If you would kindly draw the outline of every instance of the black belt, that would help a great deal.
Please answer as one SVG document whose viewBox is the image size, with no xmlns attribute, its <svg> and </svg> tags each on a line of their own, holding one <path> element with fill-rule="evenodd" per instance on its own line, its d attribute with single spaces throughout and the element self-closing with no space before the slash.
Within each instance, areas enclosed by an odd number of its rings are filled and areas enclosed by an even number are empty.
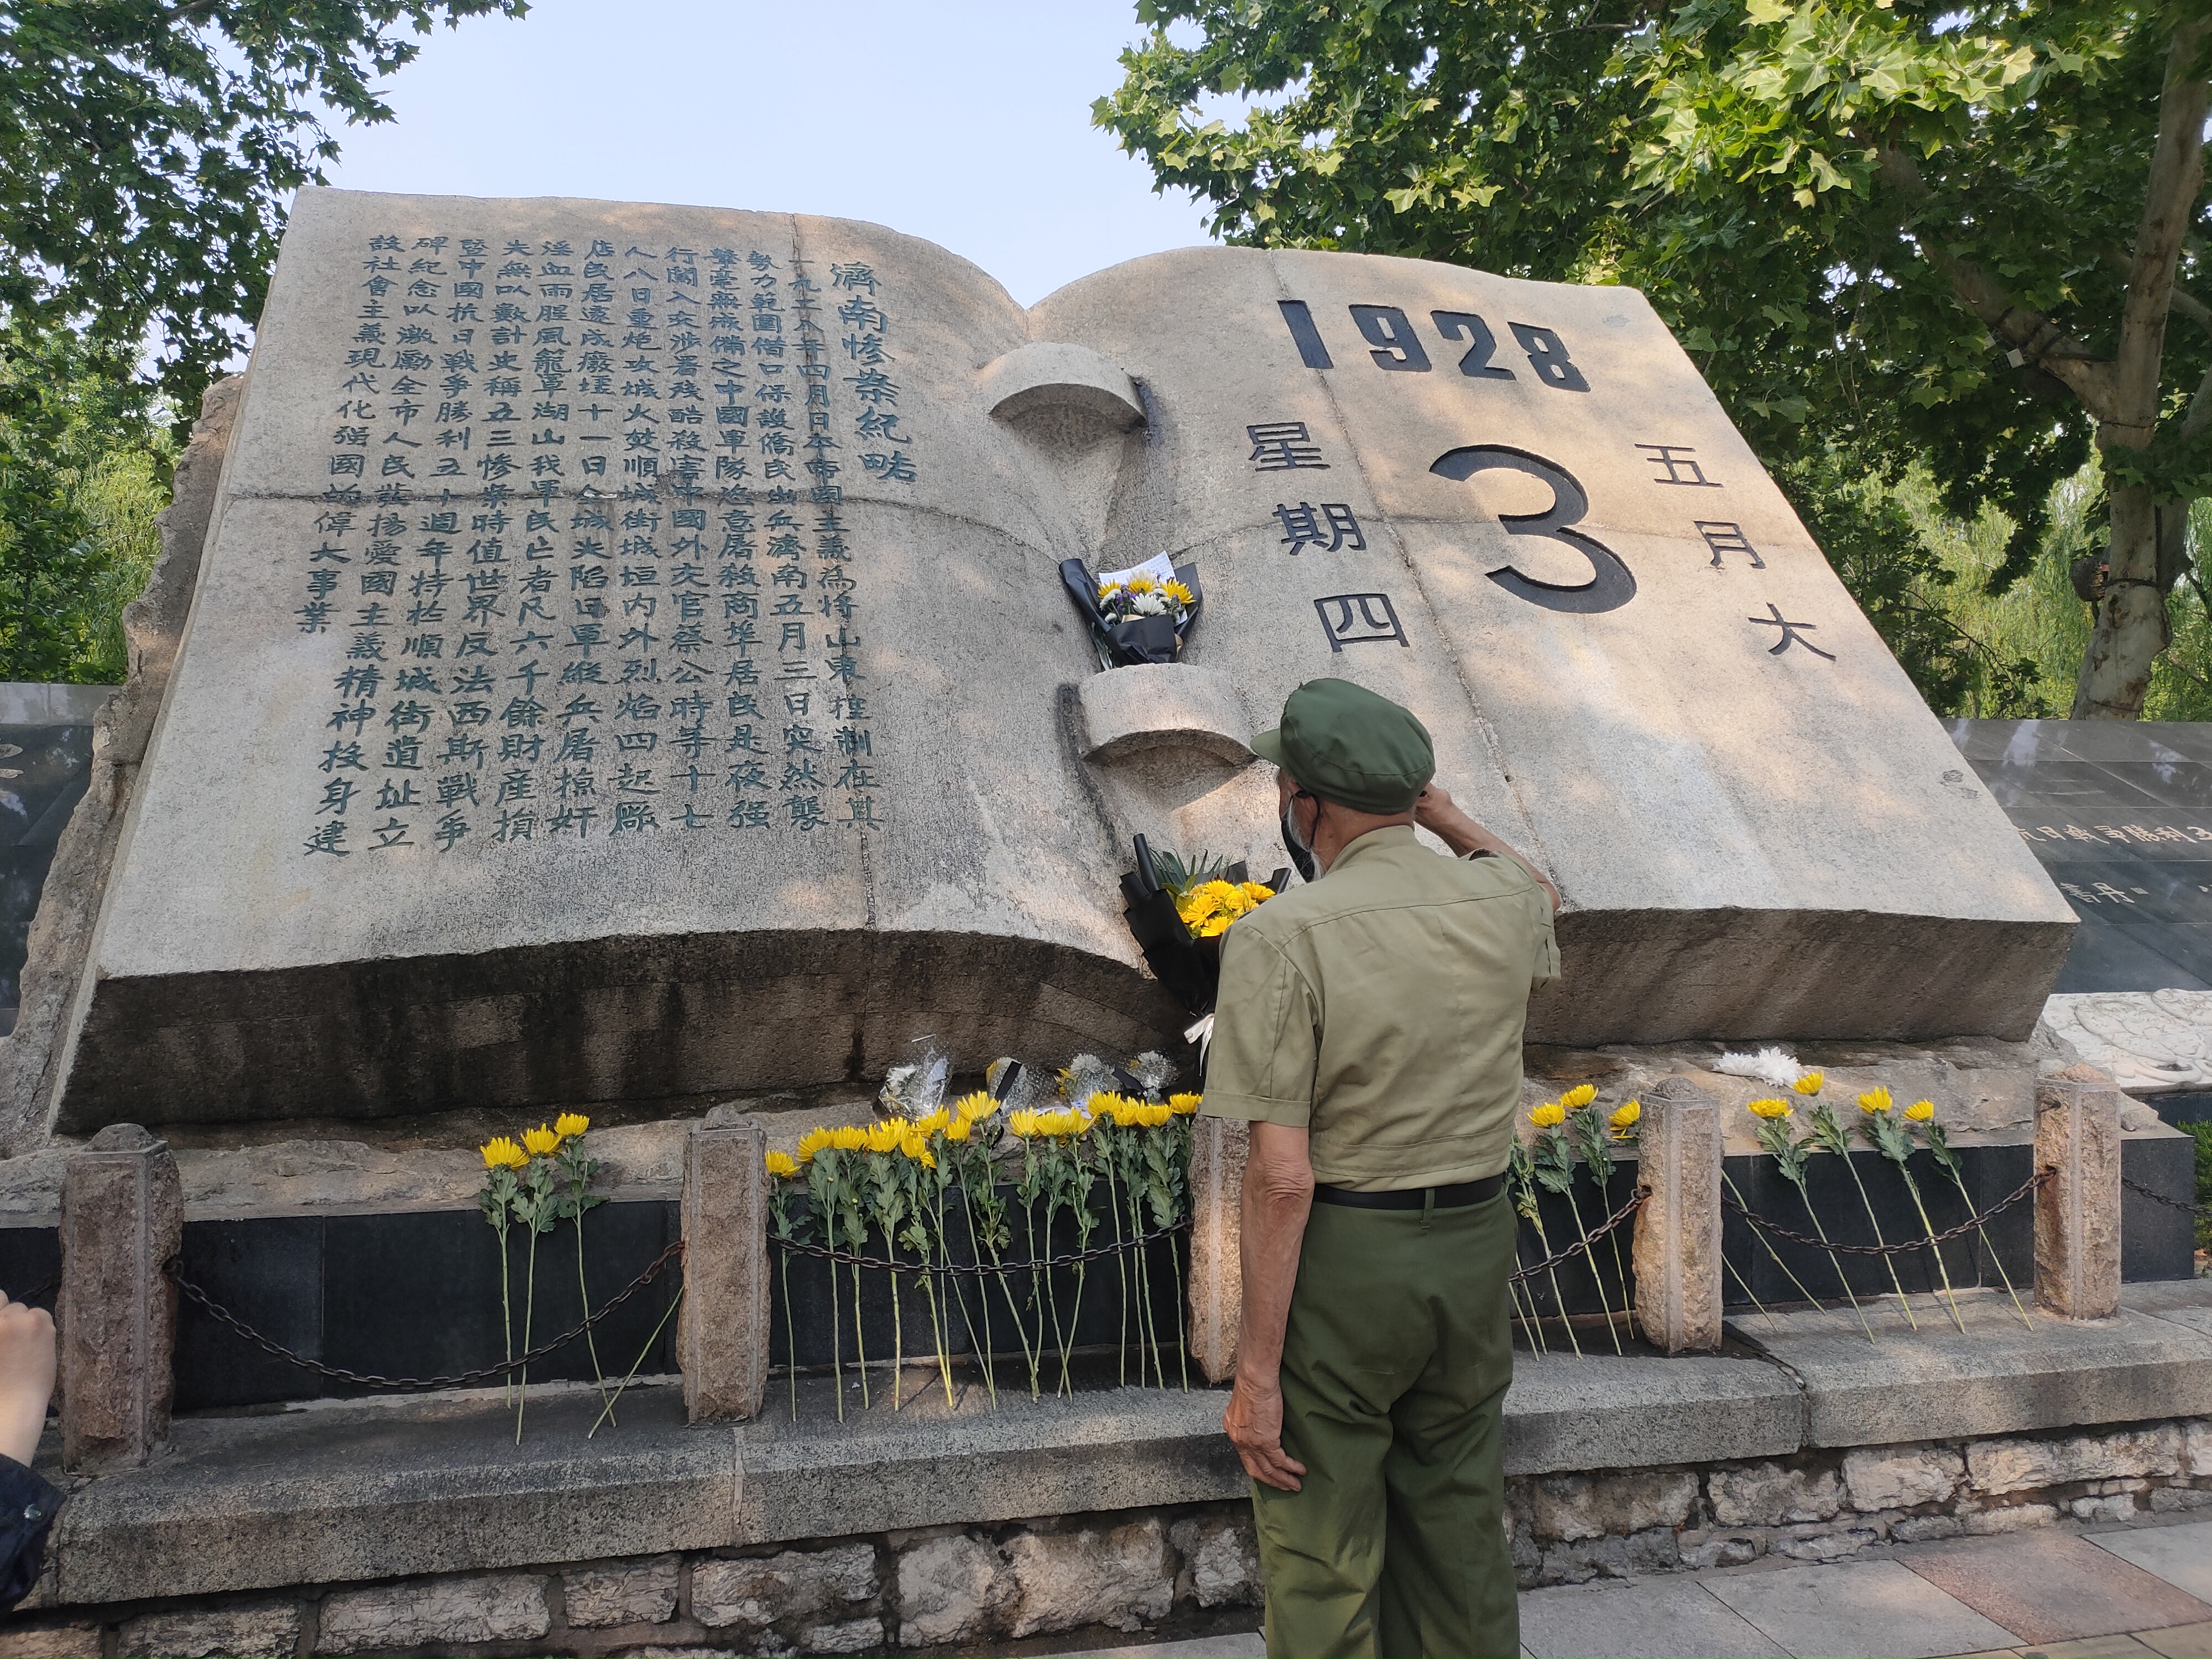
<svg viewBox="0 0 2212 1659">
<path fill-rule="evenodd" d="M 1503 1176 L 1495 1176 L 1474 1181 L 1434 1187 L 1376 1191 L 1355 1190 L 1330 1185 L 1316 1185 L 1313 1196 L 1316 1202 L 1367 1209 L 1419 1211 L 1427 1206 L 1437 1209 L 1463 1207 L 1487 1201 L 1503 1191 Z"/>
</svg>

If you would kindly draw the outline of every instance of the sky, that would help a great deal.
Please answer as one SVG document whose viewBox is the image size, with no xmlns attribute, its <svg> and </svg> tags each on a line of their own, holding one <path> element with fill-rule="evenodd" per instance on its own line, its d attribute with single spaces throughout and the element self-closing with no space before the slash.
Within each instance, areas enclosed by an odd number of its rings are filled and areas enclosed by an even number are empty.
<svg viewBox="0 0 2212 1659">
<path fill-rule="evenodd" d="M 343 153 L 327 170 L 331 184 L 352 189 L 479 196 L 558 195 L 806 213 L 872 221 L 937 242 L 988 270 L 1024 306 L 1097 269 L 1151 252 L 1209 241 L 1200 212 L 1184 192 L 1154 195 L 1148 169 L 1090 124 L 1090 104 L 1120 84 L 1119 52 L 1140 36 L 1132 0 L 951 0 L 901 5 L 871 0 L 773 6 L 750 0 L 534 0 L 526 19 L 477 18 L 428 38 L 419 58 L 384 84 L 396 122 L 334 131 Z"/>
</svg>

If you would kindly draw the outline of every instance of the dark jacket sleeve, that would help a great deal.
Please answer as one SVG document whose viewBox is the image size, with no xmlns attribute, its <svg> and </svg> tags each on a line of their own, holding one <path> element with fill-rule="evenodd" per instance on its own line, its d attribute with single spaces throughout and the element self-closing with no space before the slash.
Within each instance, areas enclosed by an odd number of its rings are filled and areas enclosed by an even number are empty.
<svg viewBox="0 0 2212 1659">
<path fill-rule="evenodd" d="M 0 1613 L 11 1609 L 34 1586 L 42 1570 L 46 1537 L 64 1498 L 63 1492 L 33 1470 L 4 1455 L 0 1455 Z"/>
</svg>

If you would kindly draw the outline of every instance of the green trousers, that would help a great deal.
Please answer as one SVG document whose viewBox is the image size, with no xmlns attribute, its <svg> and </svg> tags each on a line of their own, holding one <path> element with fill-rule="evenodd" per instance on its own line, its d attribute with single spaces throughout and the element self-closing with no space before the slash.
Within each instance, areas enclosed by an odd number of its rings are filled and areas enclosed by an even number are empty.
<svg viewBox="0 0 2212 1659">
<path fill-rule="evenodd" d="M 1507 1280 L 1515 1260 L 1515 1215 L 1504 1195 L 1475 1206 L 1430 1211 L 1370 1210 L 1316 1204 L 1308 1224 L 1287 1325 L 1281 1376 L 1284 1448 L 1308 1470 L 1295 1494 L 1254 1482 L 1255 1520 L 1267 1593 L 1266 1644 L 1276 1659 L 1514 1659 L 1520 1650 L 1516 1583 L 1504 1524 L 1503 1407 L 1512 1369 Z"/>
</svg>

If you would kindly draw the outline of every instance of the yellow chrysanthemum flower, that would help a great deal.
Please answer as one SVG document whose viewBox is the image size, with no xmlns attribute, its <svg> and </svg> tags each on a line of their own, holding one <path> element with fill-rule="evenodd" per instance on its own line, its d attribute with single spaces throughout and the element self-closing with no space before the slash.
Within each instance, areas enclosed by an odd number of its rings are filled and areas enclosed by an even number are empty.
<svg viewBox="0 0 2212 1659">
<path fill-rule="evenodd" d="M 1935 1115 L 1936 1107 L 1931 1100 L 1923 1099 L 1905 1109 L 1905 1117 L 1917 1122 L 1926 1122 Z"/>
<path fill-rule="evenodd" d="M 590 1126 L 590 1119 L 584 1115 L 571 1112 L 560 1115 L 554 1124 L 555 1133 L 563 1141 L 580 1138 L 586 1133 Z"/>
<path fill-rule="evenodd" d="M 798 1162 L 790 1155 L 779 1151 L 771 1150 L 765 1154 L 765 1168 L 771 1177 L 786 1178 L 796 1176 L 799 1166 Z"/>
<path fill-rule="evenodd" d="M 1886 1086 L 1877 1085 L 1873 1091 L 1859 1094 L 1857 1101 L 1860 1109 L 1869 1115 L 1886 1114 L 1892 1109 L 1893 1103 L 1890 1092 Z"/>
<path fill-rule="evenodd" d="M 561 1137 L 547 1126 L 542 1125 L 536 1129 L 526 1130 L 523 1136 L 523 1145 L 531 1156 L 548 1156 L 559 1146 Z"/>
<path fill-rule="evenodd" d="M 855 1152 L 866 1150 L 870 1144 L 869 1130 L 858 1126 L 842 1126 L 830 1131 L 831 1143 L 837 1150 Z"/>
<path fill-rule="evenodd" d="M 963 1097 L 953 1103 L 953 1110 L 961 1120 L 970 1123 L 992 1115 L 999 1109 L 1000 1103 L 986 1091 L 977 1091 Z"/>
<path fill-rule="evenodd" d="M 1159 591 L 1165 596 L 1180 605 L 1188 605 L 1193 602 L 1194 597 L 1189 588 L 1177 579 L 1159 584 Z"/>
<path fill-rule="evenodd" d="M 1578 1111 L 1588 1106 L 1595 1098 L 1596 1092 L 1595 1085 L 1586 1083 L 1566 1091 L 1559 1097 L 1559 1104 L 1569 1112 Z"/>
<path fill-rule="evenodd" d="M 975 1120 L 961 1117 L 950 1123 L 943 1132 L 949 1141 L 965 1142 L 970 1139 L 973 1131 Z"/>
<path fill-rule="evenodd" d="M 1009 1114 L 1006 1122 L 1007 1130 L 1018 1138 L 1027 1139 L 1036 1133 L 1039 1114 L 1031 1110 L 1018 1110 Z"/>
<path fill-rule="evenodd" d="M 1772 1120 L 1791 1116 L 1795 1109 L 1786 1102 L 1778 1098 L 1753 1100 L 1747 1103 L 1747 1109 L 1763 1119 Z"/>
<path fill-rule="evenodd" d="M 487 1169 L 519 1168 L 527 1163 L 527 1154 L 511 1137 L 499 1136 L 488 1142 L 480 1150 Z"/>
<path fill-rule="evenodd" d="M 1631 1099 L 1615 1110 L 1608 1120 L 1609 1127 L 1617 1137 L 1623 1136 L 1640 1121 L 1640 1100 Z"/>
<path fill-rule="evenodd" d="M 810 1163 L 819 1152 L 833 1147 L 835 1144 L 833 1132 L 826 1127 L 818 1127 L 804 1133 L 798 1144 L 797 1155 L 800 1163 Z"/>
<path fill-rule="evenodd" d="M 1825 1079 L 1824 1072 L 1814 1070 L 1803 1073 L 1790 1085 L 1795 1091 L 1808 1097 L 1818 1096 Z"/>
<path fill-rule="evenodd" d="M 1566 1115 L 1566 1110 L 1563 1103 L 1555 1101 L 1544 1103 L 1529 1114 L 1531 1123 L 1540 1128 L 1553 1127 L 1563 1122 Z"/>
<path fill-rule="evenodd" d="M 1193 1115 L 1198 1112 L 1203 1101 L 1201 1093 L 1185 1092 L 1170 1095 L 1168 1103 L 1172 1113 L 1178 1115 Z"/>
<path fill-rule="evenodd" d="M 898 1150 L 904 1135 L 904 1124 L 894 1121 L 880 1121 L 869 1126 L 865 1132 L 866 1149 L 872 1152 L 888 1153 Z"/>
</svg>

